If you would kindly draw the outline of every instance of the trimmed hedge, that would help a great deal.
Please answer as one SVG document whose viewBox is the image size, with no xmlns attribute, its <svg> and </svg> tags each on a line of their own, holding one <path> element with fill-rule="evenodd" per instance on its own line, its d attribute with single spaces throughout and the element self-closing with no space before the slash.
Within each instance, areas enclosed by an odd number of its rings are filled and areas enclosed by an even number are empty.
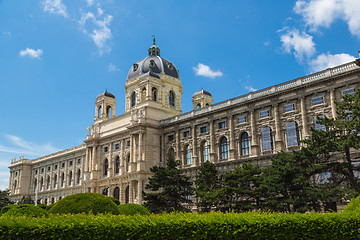
<svg viewBox="0 0 360 240">
<path fill-rule="evenodd" d="M 47 216 L 47 214 L 45 210 L 41 208 L 31 204 L 21 204 L 19 205 L 14 205 L 7 211 L 2 215 L 4 216 L 15 217 L 19 217 L 23 216 L 28 217 L 40 217 Z"/>
<path fill-rule="evenodd" d="M 3 214 L 8 211 L 13 207 L 17 205 L 7 205 L 9 206 L 2 207 L 0 213 Z"/>
<path fill-rule="evenodd" d="M 143 206 L 138 204 L 130 203 L 128 204 L 122 204 L 118 206 L 119 210 L 120 210 L 120 214 L 127 215 L 148 215 L 151 213 Z"/>
<path fill-rule="evenodd" d="M 107 197 L 110 199 L 117 205 L 120 205 L 120 201 L 118 199 L 111 197 Z"/>
<path fill-rule="evenodd" d="M 62 199 L 53 205 L 48 211 L 49 213 L 58 214 L 66 214 L 70 213 L 74 214 L 83 213 L 89 213 L 96 214 L 103 213 L 120 214 L 119 210 L 116 204 L 110 199 L 100 194 L 92 193 L 80 193 L 78 194 L 70 195 Z"/>
<path fill-rule="evenodd" d="M 346 213 L 360 212 L 360 196 L 359 196 L 355 198 L 354 197 L 346 207 L 343 212 Z"/>
<path fill-rule="evenodd" d="M 145 216 L 138 215 L 134 216 L 114 215 L 87 215 L 83 214 L 73 215 L 57 215 L 50 218 L 0 217 L 0 239 L 117 239 L 234 239 L 360 239 L 360 213 L 344 214 L 334 213 L 322 214 L 318 213 L 302 214 L 238 213 L 209 213 L 205 214 L 185 213 L 174 213 L 172 214 L 165 214 Z"/>
</svg>

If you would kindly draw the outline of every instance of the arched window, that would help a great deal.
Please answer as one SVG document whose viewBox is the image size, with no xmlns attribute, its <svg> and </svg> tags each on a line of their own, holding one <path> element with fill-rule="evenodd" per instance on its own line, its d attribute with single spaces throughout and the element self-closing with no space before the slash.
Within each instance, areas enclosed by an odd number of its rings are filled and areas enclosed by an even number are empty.
<svg viewBox="0 0 360 240">
<path fill-rule="evenodd" d="M 69 173 L 69 181 L 68 185 L 71 186 L 72 184 L 72 180 L 73 174 L 71 170 Z"/>
<path fill-rule="evenodd" d="M 266 128 L 261 128 L 261 132 L 262 146 L 262 150 L 265 151 L 269 151 L 273 150 L 273 143 L 272 132 L 270 127 L 264 127 Z"/>
<path fill-rule="evenodd" d="M 109 163 L 107 159 L 105 159 L 104 164 L 104 170 L 103 168 L 104 172 L 104 176 L 107 176 L 108 175 L 108 171 Z"/>
<path fill-rule="evenodd" d="M 77 179 L 76 184 L 80 184 L 81 176 L 81 171 L 79 168 L 77 174 Z"/>
<path fill-rule="evenodd" d="M 136 104 L 136 94 L 134 91 L 131 96 L 131 107 L 134 107 Z"/>
<path fill-rule="evenodd" d="M 102 107 L 100 106 L 99 105 L 98 112 L 98 118 L 101 118 L 102 117 L 101 110 L 102 112 Z"/>
<path fill-rule="evenodd" d="M 110 118 L 112 117 L 112 108 L 113 107 L 109 106 L 107 108 L 107 117 Z"/>
<path fill-rule="evenodd" d="M 196 107 L 196 109 L 200 109 L 201 108 L 201 104 L 198 104 Z"/>
<path fill-rule="evenodd" d="M 299 133 L 298 126 L 296 122 L 289 122 L 287 123 L 286 124 L 286 128 L 287 146 L 289 147 L 294 146 L 298 146 L 299 144 Z"/>
<path fill-rule="evenodd" d="M 241 141 L 240 145 L 241 143 L 241 154 L 242 156 L 246 156 L 250 154 L 250 141 L 248 135 L 248 134 L 249 133 L 245 132 L 241 135 L 240 141 Z"/>
<path fill-rule="evenodd" d="M 113 192 L 113 198 L 117 199 L 118 201 L 120 196 L 120 191 L 119 187 L 115 187 L 114 191 Z"/>
<path fill-rule="evenodd" d="M 129 169 L 129 167 L 131 158 L 129 153 L 127 157 L 126 168 L 126 172 L 129 172 L 130 167 Z"/>
<path fill-rule="evenodd" d="M 57 174 L 54 175 L 54 180 L 53 187 L 56 188 L 57 186 Z"/>
<path fill-rule="evenodd" d="M 153 101 L 157 101 L 157 90 L 158 89 L 154 88 L 152 90 L 152 99 Z"/>
<path fill-rule="evenodd" d="M 202 161 L 204 162 L 209 161 L 209 146 L 207 141 L 204 141 L 202 145 Z"/>
<path fill-rule="evenodd" d="M 50 176 L 48 176 L 47 179 L 47 184 L 46 188 L 49 189 L 50 189 L 50 179 L 51 181 Z"/>
<path fill-rule="evenodd" d="M 61 187 L 65 186 L 64 185 L 65 177 L 64 171 L 61 176 Z"/>
<path fill-rule="evenodd" d="M 169 94 L 169 105 L 174 107 L 175 105 L 175 95 L 173 91 L 170 91 Z"/>
<path fill-rule="evenodd" d="M 223 159 L 228 159 L 228 142 L 226 137 L 222 137 L 220 141 L 220 158 Z"/>
<path fill-rule="evenodd" d="M 32 191 L 36 192 L 37 190 L 37 178 L 35 178 L 34 181 L 34 190 Z"/>
<path fill-rule="evenodd" d="M 175 155 L 174 149 L 172 148 L 173 147 L 169 148 L 167 156 L 168 160 L 170 158 L 174 159 Z"/>
<path fill-rule="evenodd" d="M 191 165 L 192 161 L 192 157 L 190 145 L 187 145 L 185 148 L 185 155 L 186 163 L 187 165 Z"/>
<path fill-rule="evenodd" d="M 127 186 L 125 190 L 125 203 L 128 204 L 129 202 L 130 195 L 129 192 L 129 186 Z"/>
<path fill-rule="evenodd" d="M 115 173 L 119 173 L 120 165 L 120 159 L 118 155 L 115 160 Z"/>
</svg>

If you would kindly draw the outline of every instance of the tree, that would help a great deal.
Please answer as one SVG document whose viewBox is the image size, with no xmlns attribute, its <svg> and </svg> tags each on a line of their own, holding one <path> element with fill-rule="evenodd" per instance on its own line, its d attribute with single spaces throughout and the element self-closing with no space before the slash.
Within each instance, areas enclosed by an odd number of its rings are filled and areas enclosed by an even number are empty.
<svg viewBox="0 0 360 240">
<path fill-rule="evenodd" d="M 316 157 L 309 149 L 303 148 L 302 150 L 290 153 L 280 152 L 271 159 L 272 163 L 270 167 L 265 170 L 263 185 L 261 187 L 266 193 L 265 197 L 266 203 L 266 208 L 273 211 L 290 212 L 321 211 L 321 203 L 328 202 L 335 198 L 338 193 L 339 188 L 330 181 L 326 181 L 322 184 L 318 184 L 317 180 L 320 174 L 327 171 L 328 166 L 326 165 L 317 164 Z"/>
<path fill-rule="evenodd" d="M 152 191 L 148 193 L 143 192 L 144 199 L 145 201 L 144 206 L 152 212 L 156 213 L 176 211 L 188 211 L 184 204 L 191 204 L 192 202 L 189 197 L 193 194 L 192 182 L 190 181 L 190 177 L 183 174 L 181 170 L 177 168 L 180 163 L 172 158 L 169 158 L 166 163 L 166 167 L 156 166 L 152 167 L 150 170 L 153 174 L 153 176 L 149 178 L 149 182 L 146 186 L 145 189 Z"/>
<path fill-rule="evenodd" d="M 3 191 L 0 190 L 0 211 L 1 209 L 1 208 L 12 204 L 14 203 L 9 199 L 9 192 L 7 190 Z"/>
<path fill-rule="evenodd" d="M 195 191 L 196 196 L 198 200 L 196 204 L 199 209 L 204 212 L 209 212 L 211 209 L 216 207 L 219 201 L 218 192 L 220 188 L 220 182 L 219 173 L 215 166 L 212 162 L 206 161 L 200 167 L 197 173 L 195 183 L 196 186 Z"/>
<path fill-rule="evenodd" d="M 251 164 L 244 163 L 241 167 L 236 167 L 233 171 L 225 173 L 222 177 L 222 187 L 219 194 L 221 198 L 221 204 L 223 208 L 222 210 L 231 211 L 242 212 L 261 208 L 261 204 L 262 190 L 260 187 L 262 183 L 263 178 L 262 174 L 262 170 L 258 167 Z"/>
<path fill-rule="evenodd" d="M 326 131 L 311 129 L 312 135 L 310 139 L 303 141 L 307 144 L 307 148 L 315 154 L 318 158 L 320 163 L 330 162 L 331 171 L 338 175 L 338 184 L 344 184 L 358 195 L 360 192 L 360 186 L 354 174 L 354 170 L 356 170 L 352 162 L 350 151 L 352 148 L 359 149 L 360 145 L 360 89 L 357 89 L 354 94 L 348 94 L 344 95 L 342 101 L 336 101 L 336 106 L 337 118 L 328 118 L 326 117 L 318 119 L 317 123 L 325 126 Z M 343 156 L 343 162 L 332 162 L 331 159 L 333 155 L 339 155 L 340 152 Z"/>
</svg>

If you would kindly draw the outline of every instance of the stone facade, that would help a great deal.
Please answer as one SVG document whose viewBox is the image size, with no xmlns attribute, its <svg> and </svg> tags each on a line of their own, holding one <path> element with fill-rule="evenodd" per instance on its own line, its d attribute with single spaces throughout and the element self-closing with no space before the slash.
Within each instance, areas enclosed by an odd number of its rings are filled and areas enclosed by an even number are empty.
<svg viewBox="0 0 360 240">
<path fill-rule="evenodd" d="M 121 203 L 142 203 L 142 192 L 151 174 L 150 167 L 157 165 L 164 165 L 167 158 L 171 155 L 181 162 L 180 168 L 188 175 L 194 177 L 200 164 L 205 161 L 213 161 L 222 173 L 247 162 L 263 167 L 269 166 L 271 156 L 280 151 L 290 152 L 302 148 L 299 140 L 309 137 L 311 126 L 322 128 L 314 121 L 323 115 L 330 117 L 336 116 L 334 100 L 340 100 L 343 94 L 352 92 L 360 86 L 360 68 L 355 61 L 303 77 L 218 103 L 214 104 L 211 94 L 203 89 L 193 95 L 193 111 L 181 114 L 181 105 L 182 85 L 176 67 L 169 61 L 160 57 L 160 50 L 155 44 L 149 48 L 149 56 L 133 65 L 129 72 L 125 87 L 126 95 L 125 113 L 119 116 L 115 114 L 116 97 L 107 91 L 96 97 L 94 124 L 88 128 L 87 137 L 82 145 L 32 160 L 22 158 L 11 160 L 9 189 L 11 200 L 18 201 L 24 196 L 30 196 L 34 199 L 41 199 L 41 203 L 50 204 L 70 194 L 85 192 L 94 192 L 118 198 Z M 358 159 L 359 153 L 353 152 L 353 157 Z"/>
</svg>

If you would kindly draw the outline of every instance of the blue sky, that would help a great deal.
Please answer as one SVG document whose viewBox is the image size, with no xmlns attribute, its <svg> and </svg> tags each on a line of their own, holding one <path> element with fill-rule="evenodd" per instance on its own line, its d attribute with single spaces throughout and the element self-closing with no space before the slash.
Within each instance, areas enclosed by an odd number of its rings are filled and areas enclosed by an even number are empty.
<svg viewBox="0 0 360 240">
<path fill-rule="evenodd" d="M 172 61 L 179 70 L 183 85 L 182 110 L 186 112 L 192 109 L 191 96 L 202 87 L 212 93 L 215 102 L 221 101 L 347 62 L 357 58 L 360 47 L 360 0 L 319 0 L 277 1 L 253 0 L 203 1 L 135 0 L 131 1 L 111 0 L 20 0 L 16 1 L 0 0 L 0 104 L 2 111 L 0 119 L 0 190 L 8 187 L 9 166 L 11 158 L 23 154 L 25 158 L 31 159 L 81 144 L 86 136 L 86 128 L 93 123 L 95 97 L 106 89 L 117 97 L 116 116 L 124 112 L 124 86 L 127 74 L 132 64 L 147 56 L 147 49 L 152 43 L 152 35 L 156 35 L 156 42 L 161 50 L 161 56 Z"/>
</svg>

